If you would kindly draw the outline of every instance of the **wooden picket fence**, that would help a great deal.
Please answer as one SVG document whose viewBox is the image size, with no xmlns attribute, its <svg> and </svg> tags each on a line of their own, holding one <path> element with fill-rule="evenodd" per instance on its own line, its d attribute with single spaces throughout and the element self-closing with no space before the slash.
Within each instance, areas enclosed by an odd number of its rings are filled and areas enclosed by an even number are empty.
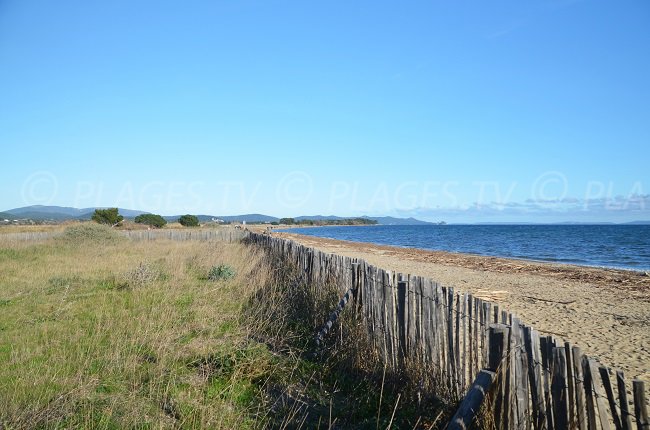
<svg viewBox="0 0 650 430">
<path fill-rule="evenodd" d="M 595 429 L 649 430 L 647 395 L 643 380 L 633 380 L 631 386 L 621 371 L 612 370 L 583 354 L 580 348 L 540 333 L 498 305 L 425 278 L 394 273 L 376 267 L 363 260 L 325 253 L 288 240 L 251 232 L 247 240 L 261 247 L 274 256 L 295 265 L 303 274 L 304 282 L 314 288 L 319 285 L 337 285 L 343 298 L 330 320 L 318 334 L 321 339 L 346 304 L 349 298 L 361 315 L 371 343 L 388 368 L 395 371 L 414 363 L 424 364 L 456 399 L 464 399 L 448 428 L 466 428 L 475 417 L 478 407 L 487 399 L 496 428 L 508 429 Z"/>
<path fill-rule="evenodd" d="M 10 242 L 33 241 L 41 241 L 49 239 L 53 236 L 53 232 L 20 232 L 18 233 L 4 233 L 0 234 L 0 239 L 5 242 Z"/>
<path fill-rule="evenodd" d="M 125 236 L 133 240 L 171 240 L 180 241 L 197 240 L 202 241 L 213 240 L 225 242 L 236 242 L 246 237 L 247 231 L 229 228 L 219 228 L 217 229 L 169 229 L 135 230 L 119 231 Z"/>
<path fill-rule="evenodd" d="M 162 229 L 140 230 L 115 230 L 120 234 L 136 241 L 149 240 L 173 240 L 178 241 L 197 240 L 202 241 L 213 240 L 227 242 L 234 242 L 239 241 L 247 235 L 247 231 L 230 228 L 216 228 L 212 229 Z M 0 234 L 0 239 L 7 242 L 34 241 L 44 241 L 62 234 L 61 232 L 46 232 L 31 232 L 9 233 Z"/>
</svg>

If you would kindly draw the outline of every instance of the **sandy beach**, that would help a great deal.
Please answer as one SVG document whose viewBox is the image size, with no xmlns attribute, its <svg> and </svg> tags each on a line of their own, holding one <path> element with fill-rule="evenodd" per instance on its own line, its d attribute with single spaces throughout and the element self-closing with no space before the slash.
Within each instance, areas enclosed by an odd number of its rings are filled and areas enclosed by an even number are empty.
<svg viewBox="0 0 650 430">
<path fill-rule="evenodd" d="M 637 272 L 552 264 L 501 258 L 385 246 L 320 238 L 290 233 L 273 232 L 273 236 L 291 239 L 326 252 L 361 258 L 379 267 L 398 272 L 429 277 L 441 283 L 498 303 L 541 332 L 550 334 L 579 346 L 588 354 L 607 366 L 623 370 L 628 378 L 640 378 L 650 385 L 650 275 Z"/>
</svg>

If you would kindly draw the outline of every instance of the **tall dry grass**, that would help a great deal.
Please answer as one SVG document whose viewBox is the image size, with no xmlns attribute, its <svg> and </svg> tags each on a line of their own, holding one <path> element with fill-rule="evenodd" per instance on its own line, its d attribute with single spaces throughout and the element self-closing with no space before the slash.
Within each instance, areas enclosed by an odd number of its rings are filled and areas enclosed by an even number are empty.
<svg viewBox="0 0 650 430">
<path fill-rule="evenodd" d="M 265 283 L 268 271 L 262 268 L 260 255 L 243 245 L 212 242 L 131 242 L 106 229 L 92 227 L 91 231 L 69 230 L 59 238 L 39 244 L 0 247 L 0 427 L 15 428 L 119 428 L 139 427 L 241 428 L 262 426 L 259 382 L 272 370 L 273 356 L 263 344 L 249 341 L 240 321 L 245 300 L 257 286 Z M 206 275 L 211 267 L 220 264 L 231 266 L 237 274 L 232 280 L 210 282 Z"/>
<path fill-rule="evenodd" d="M 132 241 L 105 227 L 83 224 L 70 227 L 56 238 L 40 243 L 3 243 L 0 236 L 0 428 L 291 428 L 442 428 L 445 408 L 424 395 L 426 378 L 409 368 L 400 373 L 387 372 L 351 302 L 321 348 L 315 347 L 314 336 L 339 299 L 336 285 L 307 285 L 298 270 L 280 258 L 271 257 L 252 245 L 212 242 Z M 231 267 L 235 278 L 216 281 L 209 280 L 212 267 Z"/>
<path fill-rule="evenodd" d="M 433 391 L 432 386 L 440 383 L 429 376 L 435 373 L 417 363 L 406 363 L 401 372 L 388 371 L 380 355 L 373 345 L 360 311 L 356 309 L 354 301 L 350 301 L 320 347 L 316 345 L 315 335 L 325 322 L 339 300 L 340 289 L 335 285 L 324 284 L 312 285 L 307 283 L 300 270 L 281 257 L 266 254 L 265 266 L 274 268 L 266 285 L 252 296 L 245 310 L 253 334 L 268 344 L 272 351 L 295 358 L 295 368 L 290 381 L 269 381 L 267 388 L 275 391 L 275 405 L 269 409 L 270 421 L 282 428 L 427 428 L 443 428 L 453 411 L 452 404 L 428 393 L 441 392 L 438 387 Z"/>
</svg>

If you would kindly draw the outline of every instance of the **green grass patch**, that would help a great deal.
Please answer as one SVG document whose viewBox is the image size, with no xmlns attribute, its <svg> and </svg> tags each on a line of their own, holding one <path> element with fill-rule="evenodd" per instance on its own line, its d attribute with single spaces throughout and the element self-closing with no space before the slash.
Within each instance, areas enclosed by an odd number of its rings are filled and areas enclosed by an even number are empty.
<svg viewBox="0 0 650 430">
<path fill-rule="evenodd" d="M 0 256 L 0 272 L 5 274 L 0 302 L 0 423 L 7 428 L 257 428 L 264 425 L 255 408 L 262 403 L 257 376 L 260 372 L 256 367 L 265 368 L 265 353 L 255 354 L 255 345 L 248 345 L 236 316 L 252 287 L 234 279 L 222 280 L 222 288 L 215 290 L 212 284 L 198 281 L 185 267 L 185 255 L 205 255 L 209 252 L 239 272 L 255 270 L 257 262 L 242 251 L 243 245 L 225 245 L 215 248 L 214 244 L 157 241 L 149 243 L 129 242 L 115 236 L 115 232 L 92 226 L 69 231 L 61 238 L 15 251 L 3 250 Z M 217 351 L 230 351 L 225 355 L 233 359 L 221 377 L 202 377 L 198 369 L 187 364 L 196 358 L 213 356 Z M 214 398 L 219 378 L 231 388 Z M 232 336 L 226 343 L 218 333 L 226 331 Z"/>
</svg>

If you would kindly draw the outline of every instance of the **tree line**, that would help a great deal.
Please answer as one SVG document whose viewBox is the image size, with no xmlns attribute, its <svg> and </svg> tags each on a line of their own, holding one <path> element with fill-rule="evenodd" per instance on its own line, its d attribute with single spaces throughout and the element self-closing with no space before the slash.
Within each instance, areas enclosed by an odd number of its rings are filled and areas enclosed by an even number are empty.
<svg viewBox="0 0 650 430">
<path fill-rule="evenodd" d="M 118 208 L 109 208 L 105 209 L 96 209 L 91 218 L 94 221 L 100 224 L 109 225 L 113 227 L 121 225 L 124 220 L 124 218 L 119 212 Z M 142 214 L 135 217 L 134 222 L 156 228 L 163 228 L 168 222 L 161 215 L 153 214 Z M 188 214 L 180 217 L 177 221 L 180 225 L 187 227 L 195 227 L 199 226 L 199 220 L 197 216 Z"/>
<path fill-rule="evenodd" d="M 375 220 L 364 218 L 321 219 L 306 219 L 282 218 L 275 222 L 271 222 L 272 225 L 322 226 L 339 225 L 374 225 L 379 223 Z M 119 212 L 118 208 L 107 208 L 105 209 L 96 209 L 92 216 L 92 220 L 98 223 L 112 226 L 113 227 L 121 225 L 125 218 Z M 160 215 L 156 214 L 147 213 L 139 215 L 134 218 L 134 222 L 156 228 L 162 228 L 167 224 L 167 220 Z M 200 225 L 198 217 L 194 215 L 187 214 L 179 217 L 177 222 L 183 226 L 188 227 L 196 227 Z"/>
<path fill-rule="evenodd" d="M 293 218 L 281 218 L 278 222 L 270 224 L 277 225 L 281 224 L 284 225 L 295 225 L 318 226 L 341 225 L 374 225 L 379 223 L 375 220 L 364 218 L 356 218 L 334 219 L 301 219 L 297 220 Z"/>
</svg>

